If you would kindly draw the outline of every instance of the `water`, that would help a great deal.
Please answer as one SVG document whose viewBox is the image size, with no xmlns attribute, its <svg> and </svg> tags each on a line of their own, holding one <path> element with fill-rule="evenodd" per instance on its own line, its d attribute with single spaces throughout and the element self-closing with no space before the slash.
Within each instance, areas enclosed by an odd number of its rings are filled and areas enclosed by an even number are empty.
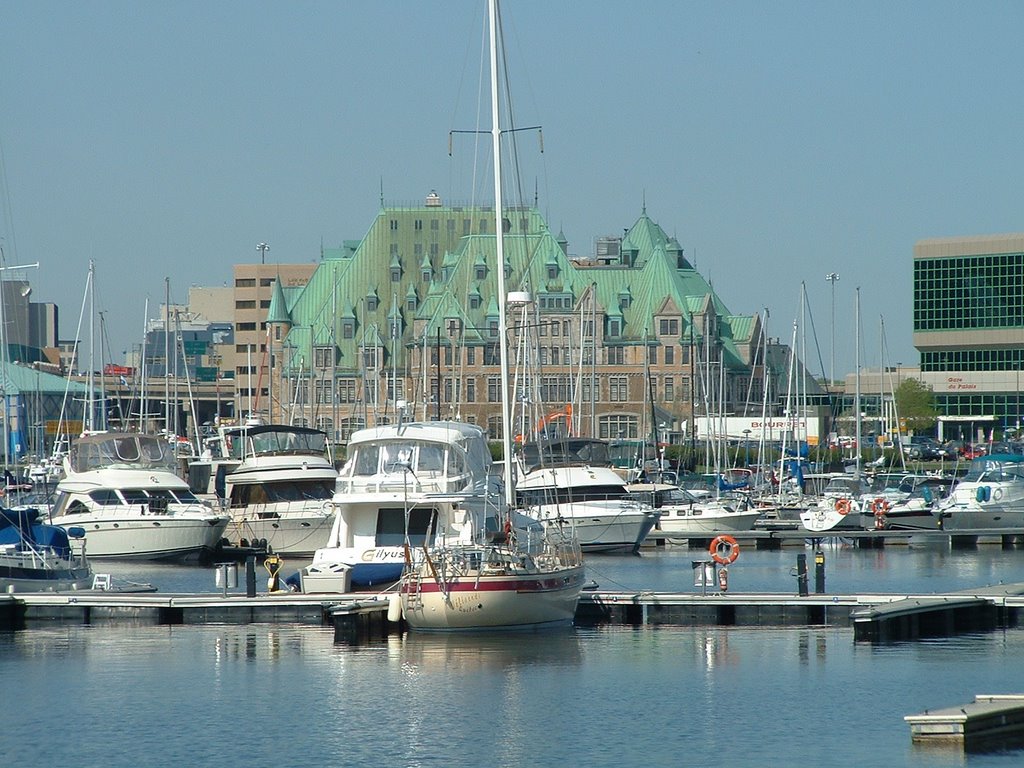
<svg viewBox="0 0 1024 768">
<path fill-rule="evenodd" d="M 1024 629 L 880 647 L 854 643 L 850 628 L 584 628 L 541 633 L 441 636 L 410 634 L 356 647 L 334 644 L 331 628 L 284 625 L 141 627 L 47 625 L 16 633 L 0 633 L 0 678 L 8 695 L 0 746 L 24 765 L 175 766 L 201 764 L 224 766 L 341 765 L 364 766 L 663 766 L 708 765 L 1017 766 L 1024 760 L 1024 751 L 965 756 L 957 750 L 913 747 L 903 715 L 966 702 L 979 693 L 1024 692 Z M 984 547 L 970 553 L 900 547 L 883 550 L 825 549 L 828 592 L 905 592 L 934 591 L 1024 580 L 1024 551 Z M 704 552 L 675 548 L 633 557 L 588 557 L 589 575 L 607 589 L 692 591 L 691 561 Z M 796 591 L 795 549 L 762 553 L 746 548 L 730 570 L 733 591 Z M 118 564 L 98 569 L 156 584 L 163 591 L 218 591 L 210 568 Z"/>
</svg>

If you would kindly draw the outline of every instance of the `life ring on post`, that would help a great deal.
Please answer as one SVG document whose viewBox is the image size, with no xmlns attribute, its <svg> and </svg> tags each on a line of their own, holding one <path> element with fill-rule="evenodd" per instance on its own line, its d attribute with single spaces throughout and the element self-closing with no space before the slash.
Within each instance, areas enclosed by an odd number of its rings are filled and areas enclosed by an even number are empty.
<svg viewBox="0 0 1024 768">
<path fill-rule="evenodd" d="M 734 562 L 739 556 L 739 546 L 735 538 L 729 535 L 719 535 L 711 543 L 709 549 L 709 553 L 714 561 L 721 565 L 728 565 Z"/>
<path fill-rule="evenodd" d="M 871 507 L 873 513 L 876 518 L 883 517 L 889 511 L 890 507 L 889 503 L 883 498 L 879 497 L 874 500 Z"/>
<path fill-rule="evenodd" d="M 846 498 L 841 498 L 836 500 L 834 507 L 839 514 L 845 516 L 850 513 L 852 506 L 850 500 Z"/>
</svg>

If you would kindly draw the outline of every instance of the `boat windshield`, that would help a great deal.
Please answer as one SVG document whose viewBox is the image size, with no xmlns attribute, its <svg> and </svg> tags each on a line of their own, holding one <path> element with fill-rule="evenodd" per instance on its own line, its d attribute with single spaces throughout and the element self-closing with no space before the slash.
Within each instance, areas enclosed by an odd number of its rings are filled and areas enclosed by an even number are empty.
<svg viewBox="0 0 1024 768">
<path fill-rule="evenodd" d="M 72 445 L 70 457 L 72 467 L 75 472 L 83 472 L 106 468 L 124 468 L 175 471 L 175 457 L 172 447 L 164 440 L 155 436 L 127 434 L 103 434 L 86 436 Z"/>
<path fill-rule="evenodd" d="M 1017 482 L 1024 481 L 1024 463 L 1017 461 L 1007 461 L 994 457 L 981 457 L 973 460 L 963 480 L 965 482 Z"/>
<path fill-rule="evenodd" d="M 434 477 L 444 474 L 446 467 L 450 475 L 462 474 L 466 471 L 464 458 L 458 450 L 448 450 L 446 459 L 446 446 L 434 443 L 411 441 L 384 441 L 384 442 L 360 444 L 355 450 L 355 454 L 350 464 L 352 477 L 368 477 L 380 474 L 400 474 L 407 470 L 412 471 L 417 477 L 430 476 Z"/>
<path fill-rule="evenodd" d="M 249 455 L 313 455 L 324 456 L 326 452 L 326 434 L 316 430 L 299 430 L 284 426 L 277 428 L 265 426 L 243 429 L 226 435 L 226 441 L 230 457 L 236 459 L 242 459 Z"/>
</svg>

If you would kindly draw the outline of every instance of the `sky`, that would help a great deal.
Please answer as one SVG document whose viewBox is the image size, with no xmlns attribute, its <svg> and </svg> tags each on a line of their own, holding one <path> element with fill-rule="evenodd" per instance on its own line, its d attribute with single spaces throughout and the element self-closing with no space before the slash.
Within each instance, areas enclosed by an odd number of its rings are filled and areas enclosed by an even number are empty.
<svg viewBox="0 0 1024 768">
<path fill-rule="evenodd" d="M 1024 167 L 1024 79 L 1019 40 L 1024 4 L 1016 2 L 751 2 L 506 0 L 502 10 L 516 126 L 543 126 L 543 154 L 535 136 L 518 133 L 520 184 L 576 255 L 590 255 L 596 236 L 622 234 L 644 211 L 678 241 L 733 314 L 767 314 L 768 334 L 790 342 L 795 322 L 812 373 L 853 371 L 859 342 L 862 365 L 914 365 L 911 307 L 913 245 L 921 239 L 1024 231 L 1020 169 Z M 155 317 L 169 277 L 172 301 L 185 301 L 191 285 L 230 285 L 233 264 L 259 260 L 258 243 L 268 243 L 267 262 L 315 262 L 321 250 L 365 235 L 381 202 L 411 204 L 435 189 L 445 201 L 491 203 L 492 182 L 469 133 L 456 135 L 449 156 L 449 130 L 490 129 L 488 93 L 480 88 L 485 1 L 419 2 L 201 2 L 5 0 L 0 5 L 0 137 L 3 209 L 0 236 L 7 267 L 38 262 L 38 269 L 3 274 L 32 280 L 34 300 L 60 304 L 62 339 L 75 337 L 90 259 L 95 263 L 95 303 L 104 314 L 112 362 L 141 342 L 147 296 Z"/>
</svg>

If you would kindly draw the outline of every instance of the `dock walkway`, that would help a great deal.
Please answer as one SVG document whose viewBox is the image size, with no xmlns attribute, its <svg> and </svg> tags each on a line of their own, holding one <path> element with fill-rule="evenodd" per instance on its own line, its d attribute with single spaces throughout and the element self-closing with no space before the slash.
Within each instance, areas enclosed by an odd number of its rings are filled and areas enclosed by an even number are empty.
<svg viewBox="0 0 1024 768">
<path fill-rule="evenodd" d="M 940 595 L 874 594 L 850 595 L 811 594 L 805 595 L 782 594 L 623 592 L 588 590 L 581 595 L 575 619 L 577 625 L 790 627 L 805 626 L 854 627 L 854 640 L 879 643 L 1016 626 L 1024 603 L 1024 584 L 1014 584 Z M 185 594 L 131 593 L 85 589 L 77 592 L 0 594 L 0 629 L 28 629 L 48 623 L 171 625 L 289 623 L 334 626 L 338 639 L 355 640 L 402 630 L 403 626 L 387 621 L 388 598 L 386 593 L 315 594 L 280 592 L 250 596 L 235 593 Z"/>
</svg>

